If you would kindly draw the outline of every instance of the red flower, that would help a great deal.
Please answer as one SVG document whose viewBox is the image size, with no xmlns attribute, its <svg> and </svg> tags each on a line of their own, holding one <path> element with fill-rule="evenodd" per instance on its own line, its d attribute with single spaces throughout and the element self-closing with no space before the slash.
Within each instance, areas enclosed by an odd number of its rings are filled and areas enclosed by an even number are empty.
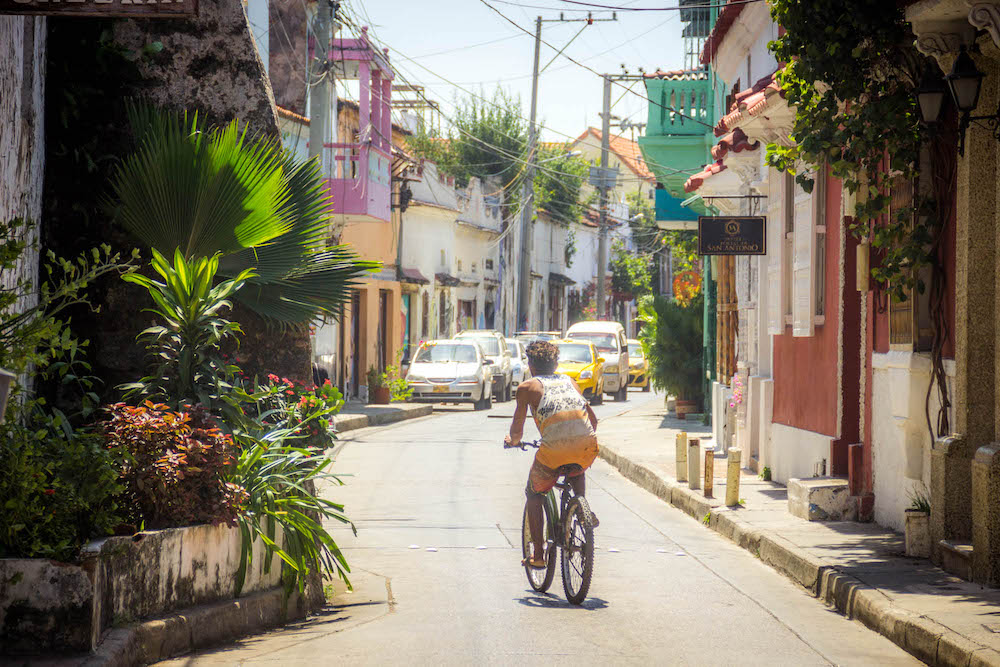
<svg viewBox="0 0 1000 667">
<path fill-rule="evenodd" d="M 294 393 L 294 392 L 290 390 L 286 390 L 286 392 L 285 393 L 290 396 L 295 394 Z"/>
<path fill-rule="evenodd" d="M 55 494 L 55 490 L 53 489 L 47 489 L 43 491 L 46 495 L 50 495 L 50 496 Z"/>
</svg>

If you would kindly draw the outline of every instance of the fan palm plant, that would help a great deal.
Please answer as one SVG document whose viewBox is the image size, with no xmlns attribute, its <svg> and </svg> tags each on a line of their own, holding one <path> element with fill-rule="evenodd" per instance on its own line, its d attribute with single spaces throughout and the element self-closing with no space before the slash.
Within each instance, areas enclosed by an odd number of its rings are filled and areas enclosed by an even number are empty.
<svg viewBox="0 0 1000 667">
<path fill-rule="evenodd" d="M 317 161 L 299 162 L 271 138 L 250 136 L 234 121 L 222 127 L 206 128 L 195 114 L 179 114 L 131 104 L 129 115 L 139 148 L 118 167 L 112 181 L 119 221 L 147 246 L 169 257 L 178 248 L 186 259 L 219 256 L 219 278 L 234 278 L 249 268 L 255 274 L 233 298 L 271 322 L 281 325 L 305 324 L 324 314 L 339 315 L 358 279 L 380 267 L 379 263 L 360 260 L 349 247 L 328 245 L 329 201 Z"/>
</svg>

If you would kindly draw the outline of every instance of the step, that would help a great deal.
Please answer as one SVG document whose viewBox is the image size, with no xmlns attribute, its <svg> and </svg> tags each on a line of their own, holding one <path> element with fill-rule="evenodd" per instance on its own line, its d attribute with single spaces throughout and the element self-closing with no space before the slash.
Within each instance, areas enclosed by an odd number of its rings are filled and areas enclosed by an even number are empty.
<svg viewBox="0 0 1000 667">
<path fill-rule="evenodd" d="M 847 477 L 816 477 L 814 478 L 790 479 L 787 486 L 789 512 L 793 515 L 809 521 L 852 521 L 856 519 L 857 503 L 852 501 Z"/>
<path fill-rule="evenodd" d="M 973 548 L 972 543 L 949 540 L 940 540 L 939 545 L 942 569 L 967 581 L 971 581 L 973 554 Z"/>
</svg>

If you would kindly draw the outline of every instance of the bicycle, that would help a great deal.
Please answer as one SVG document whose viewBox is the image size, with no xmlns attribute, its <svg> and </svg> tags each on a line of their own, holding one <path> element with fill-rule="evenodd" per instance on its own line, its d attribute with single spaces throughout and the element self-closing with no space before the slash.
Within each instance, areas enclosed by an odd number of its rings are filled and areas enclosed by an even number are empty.
<svg viewBox="0 0 1000 667">
<path fill-rule="evenodd" d="M 579 606 L 586 598 L 591 582 L 594 559 L 594 537 L 593 516 L 585 497 L 575 495 L 571 486 L 566 480 L 567 466 L 562 466 L 558 470 L 560 477 L 555 486 L 546 493 L 543 502 L 544 519 L 543 523 L 546 567 L 542 569 L 532 567 L 527 563 L 533 549 L 526 504 L 522 522 L 522 550 L 528 582 L 536 592 L 546 592 L 551 585 L 555 574 L 554 550 L 559 549 L 563 587 L 568 601 Z M 505 449 L 518 448 L 526 451 L 527 447 L 539 448 L 539 441 L 505 444 Z M 561 497 L 557 507 L 555 488 L 561 489 Z"/>
</svg>

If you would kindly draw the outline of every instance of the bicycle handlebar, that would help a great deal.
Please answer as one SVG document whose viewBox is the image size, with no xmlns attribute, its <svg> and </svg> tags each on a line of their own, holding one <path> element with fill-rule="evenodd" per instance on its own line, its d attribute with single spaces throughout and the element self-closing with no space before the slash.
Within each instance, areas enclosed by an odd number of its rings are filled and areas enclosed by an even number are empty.
<svg viewBox="0 0 1000 667">
<path fill-rule="evenodd" d="M 539 441 L 522 441 L 518 443 L 504 443 L 504 449 L 518 448 L 524 450 L 529 447 L 538 448 L 540 447 Z"/>
</svg>

